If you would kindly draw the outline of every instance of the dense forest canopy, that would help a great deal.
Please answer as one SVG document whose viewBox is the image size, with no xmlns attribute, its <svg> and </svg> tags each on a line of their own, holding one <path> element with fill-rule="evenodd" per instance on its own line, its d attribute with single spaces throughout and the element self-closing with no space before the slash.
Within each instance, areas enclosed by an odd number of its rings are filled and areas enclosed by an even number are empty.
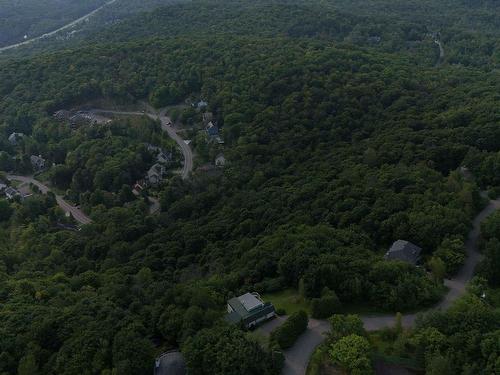
<svg viewBox="0 0 500 375">
<path fill-rule="evenodd" d="M 75 47 L 21 57 L 11 55 L 0 63 L 0 170 L 30 173 L 29 155 L 43 155 L 49 162 L 45 177 L 55 190 L 84 209 L 94 222 L 77 231 L 61 229 L 65 219 L 52 195 L 37 195 L 22 201 L 0 201 L 0 275 L 0 373 L 80 374 L 84 368 L 90 374 L 143 374 L 151 369 L 155 352 L 181 346 L 188 354 L 188 362 L 213 344 L 230 354 L 229 336 L 239 348 L 231 359 L 242 364 L 249 355 L 256 356 L 269 373 L 275 373 L 274 357 L 234 330 L 218 326 L 228 298 L 250 290 L 272 292 L 289 288 L 300 289 L 306 299 L 319 299 L 327 289 L 344 305 L 362 305 L 384 311 L 413 310 L 434 304 L 443 293 L 442 279 L 429 276 L 425 269 L 382 258 L 393 241 L 404 238 L 423 247 L 423 263 L 440 261 L 451 276 L 464 261 L 463 245 L 475 214 L 483 207 L 482 189 L 495 196 L 500 190 L 500 123 L 497 20 L 487 16 L 500 12 L 494 1 L 396 2 L 388 13 L 386 1 L 325 2 L 321 1 L 200 1 L 178 4 L 122 21 L 108 29 L 94 33 Z M 192 97 L 205 98 L 221 129 L 228 164 L 221 173 L 208 174 L 199 169 L 186 181 L 172 174 L 157 190 L 161 205 L 160 215 L 149 215 L 145 202 L 130 195 L 132 185 L 153 163 L 143 144 L 169 145 L 155 121 L 116 119 L 106 126 L 75 130 L 53 118 L 54 112 L 100 102 L 128 107 L 152 98 L 159 108 Z M 498 216 L 485 223 L 485 256 L 480 272 L 488 286 L 497 288 L 499 247 Z M 440 355 L 452 358 L 454 333 L 441 327 L 447 316 L 435 315 L 419 322 L 418 330 L 439 329 L 443 337 Z M 478 342 L 492 338 L 496 311 L 488 306 L 480 312 L 489 319 L 475 336 Z M 459 324 L 463 304 L 449 312 L 457 329 L 465 335 L 474 328 Z M 439 31 L 448 55 L 441 62 L 435 40 Z M 421 19 L 453 3 L 453 8 L 424 24 Z M 461 44 L 476 41 L 478 48 L 464 51 Z M 22 140 L 13 144 L 9 139 L 13 133 L 23 133 Z M 478 360 L 471 369 L 484 369 L 488 359 Z M 356 3 L 368 6 L 356 13 Z M 412 6 L 413 16 L 401 15 Z M 425 352 L 426 342 L 416 346 Z"/>
</svg>

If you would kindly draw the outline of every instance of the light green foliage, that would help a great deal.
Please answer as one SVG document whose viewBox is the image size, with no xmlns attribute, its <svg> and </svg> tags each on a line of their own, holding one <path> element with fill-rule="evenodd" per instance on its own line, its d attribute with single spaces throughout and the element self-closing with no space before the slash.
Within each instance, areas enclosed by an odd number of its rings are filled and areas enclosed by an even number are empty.
<svg viewBox="0 0 500 375">
<path fill-rule="evenodd" d="M 368 340 L 364 337 L 352 334 L 342 338 L 332 345 L 329 351 L 330 357 L 333 362 L 348 370 L 350 375 L 369 375 L 374 373 L 371 366 L 370 353 L 371 349 Z"/>
<path fill-rule="evenodd" d="M 334 314 L 329 320 L 331 327 L 331 331 L 330 338 L 334 341 L 336 341 L 343 337 L 350 335 L 365 336 L 366 334 L 362 321 L 358 315 L 350 315 Z"/>
</svg>

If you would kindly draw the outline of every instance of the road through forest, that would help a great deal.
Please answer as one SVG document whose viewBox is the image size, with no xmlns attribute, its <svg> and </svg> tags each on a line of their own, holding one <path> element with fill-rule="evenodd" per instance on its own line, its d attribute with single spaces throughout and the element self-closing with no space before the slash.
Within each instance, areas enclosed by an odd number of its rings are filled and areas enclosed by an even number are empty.
<svg viewBox="0 0 500 375">
<path fill-rule="evenodd" d="M 449 289 L 447 293 L 437 305 L 431 309 L 447 309 L 451 304 L 465 293 L 467 284 L 473 276 L 474 270 L 481 259 L 481 255 L 478 251 L 478 243 L 480 235 L 480 225 L 487 217 L 495 211 L 500 209 L 500 199 L 495 200 L 491 200 L 487 206 L 477 215 L 473 221 L 473 227 L 469 234 L 465 245 L 467 256 L 466 261 L 456 276 L 450 280 L 445 280 L 445 284 Z M 298 339 L 294 346 L 285 352 L 285 366 L 283 370 L 283 375 L 305 375 L 311 357 L 316 347 L 324 341 L 326 333 L 330 332 L 330 325 L 328 321 L 322 320 L 310 319 L 307 331 Z M 361 318 L 364 324 L 365 329 L 369 331 L 374 331 L 395 325 L 395 314 L 391 315 L 362 315 Z M 414 324 L 417 314 L 405 314 L 402 319 L 402 323 L 404 327 L 410 327 Z M 278 318 L 279 320 L 272 325 L 278 326 L 284 319 Z"/>
<path fill-rule="evenodd" d="M 110 5 L 116 2 L 118 0 L 110 0 L 98 8 L 89 13 L 57 29 L 34 38 L 29 39 L 21 42 L 0 48 L 0 53 L 26 45 L 32 44 L 32 43 L 55 35 L 60 32 L 71 28 L 84 21 L 88 18 L 92 16 L 101 10 L 105 7 Z"/>
</svg>

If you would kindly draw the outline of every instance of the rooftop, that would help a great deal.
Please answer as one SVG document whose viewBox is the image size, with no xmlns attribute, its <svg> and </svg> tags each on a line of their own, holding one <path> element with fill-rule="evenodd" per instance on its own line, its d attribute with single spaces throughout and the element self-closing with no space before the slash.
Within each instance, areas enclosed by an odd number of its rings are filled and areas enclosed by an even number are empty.
<svg viewBox="0 0 500 375">
<path fill-rule="evenodd" d="M 422 249 L 416 245 L 408 241 L 402 240 L 396 240 L 383 258 L 393 260 L 400 260 L 412 264 L 416 264 L 419 260 Z"/>
</svg>

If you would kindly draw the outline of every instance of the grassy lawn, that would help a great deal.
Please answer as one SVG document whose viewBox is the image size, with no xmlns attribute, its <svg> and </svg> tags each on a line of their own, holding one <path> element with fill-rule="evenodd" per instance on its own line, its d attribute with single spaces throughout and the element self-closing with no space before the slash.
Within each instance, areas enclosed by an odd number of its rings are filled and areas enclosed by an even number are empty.
<svg viewBox="0 0 500 375">
<path fill-rule="evenodd" d="M 299 295 L 297 291 L 293 289 L 287 289 L 282 291 L 274 293 L 264 294 L 261 296 L 264 301 L 272 302 L 276 309 L 284 309 L 287 315 L 302 310 L 306 311 L 310 316 L 310 304 L 306 299 Z"/>
<path fill-rule="evenodd" d="M 256 331 L 250 331 L 246 333 L 248 339 L 251 341 L 258 343 L 263 349 L 267 350 L 269 347 L 269 336 L 268 336 L 264 334 L 260 331 L 258 330 L 254 330 Z"/>
</svg>

